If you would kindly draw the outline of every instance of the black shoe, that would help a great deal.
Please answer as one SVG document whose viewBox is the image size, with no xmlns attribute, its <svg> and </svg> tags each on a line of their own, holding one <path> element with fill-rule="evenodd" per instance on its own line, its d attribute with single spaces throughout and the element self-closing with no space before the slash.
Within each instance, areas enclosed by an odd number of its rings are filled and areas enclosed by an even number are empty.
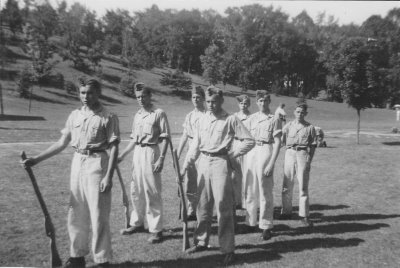
<svg viewBox="0 0 400 268">
<path fill-rule="evenodd" d="M 291 220 L 292 218 L 292 214 L 280 214 L 279 216 L 279 220 Z"/>
<path fill-rule="evenodd" d="M 187 221 L 197 221 L 197 217 L 195 212 L 190 213 L 187 217 Z"/>
<path fill-rule="evenodd" d="M 224 266 L 228 266 L 232 264 L 235 260 L 235 253 L 233 252 L 229 253 L 224 254 L 224 258 L 222 264 Z"/>
<path fill-rule="evenodd" d="M 85 266 L 85 258 L 83 257 L 70 257 L 67 261 L 64 266 L 64 268 L 84 268 Z"/>
<path fill-rule="evenodd" d="M 194 253 L 208 250 L 208 247 L 207 246 L 199 245 L 195 245 L 191 247 L 185 251 L 188 254 L 192 254 Z"/>
<path fill-rule="evenodd" d="M 238 230 L 240 234 L 243 234 L 254 233 L 258 231 L 258 226 L 250 226 L 246 224 L 245 225 L 241 225 Z"/>
<path fill-rule="evenodd" d="M 103 263 L 99 263 L 95 266 L 97 267 L 102 268 L 109 268 L 110 267 L 110 263 L 109 262 L 105 262 Z"/>
<path fill-rule="evenodd" d="M 120 230 L 121 235 L 130 235 L 135 233 L 144 232 L 146 231 L 143 225 L 141 226 L 131 226 L 127 228 Z"/>
<path fill-rule="evenodd" d="M 163 238 L 163 235 L 161 231 L 160 232 L 154 233 L 153 232 L 148 240 L 148 242 L 152 243 L 153 244 L 162 242 Z"/>
<path fill-rule="evenodd" d="M 312 221 L 311 221 L 306 217 L 301 217 L 300 222 L 302 226 L 307 227 L 313 227 L 313 225 Z"/>
<path fill-rule="evenodd" d="M 264 241 L 268 240 L 272 238 L 272 234 L 271 230 L 267 229 L 266 229 L 262 231 L 262 235 L 261 236 Z"/>
</svg>

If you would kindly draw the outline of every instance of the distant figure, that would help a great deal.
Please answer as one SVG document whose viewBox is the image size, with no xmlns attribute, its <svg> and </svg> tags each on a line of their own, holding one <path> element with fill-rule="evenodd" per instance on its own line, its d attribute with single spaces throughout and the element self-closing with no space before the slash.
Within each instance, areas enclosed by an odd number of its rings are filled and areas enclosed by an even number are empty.
<svg viewBox="0 0 400 268">
<path fill-rule="evenodd" d="M 326 141 L 324 139 L 324 133 L 322 129 L 320 128 L 322 127 L 315 126 L 316 135 L 317 139 L 317 147 L 327 147 Z"/>
<path fill-rule="evenodd" d="M 396 104 L 395 106 L 394 104 L 394 107 L 396 111 L 396 121 L 399 121 L 400 119 L 400 104 Z"/>
<path fill-rule="evenodd" d="M 285 105 L 284 103 L 280 103 L 278 107 L 275 112 L 275 116 L 276 118 L 280 118 L 282 121 L 282 122 L 283 127 L 286 123 L 286 112 L 284 110 Z"/>
</svg>

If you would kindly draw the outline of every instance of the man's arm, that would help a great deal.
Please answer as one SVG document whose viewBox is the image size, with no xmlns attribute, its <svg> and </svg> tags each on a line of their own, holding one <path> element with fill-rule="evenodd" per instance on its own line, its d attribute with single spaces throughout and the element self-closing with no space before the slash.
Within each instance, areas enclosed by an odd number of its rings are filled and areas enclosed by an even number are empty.
<svg viewBox="0 0 400 268">
<path fill-rule="evenodd" d="M 161 151 L 160 156 L 156 162 L 155 163 L 155 167 L 153 171 L 155 173 L 159 173 L 162 171 L 165 158 L 166 152 L 168 148 L 168 138 L 163 138 L 161 141 Z"/>
<path fill-rule="evenodd" d="M 68 134 L 63 134 L 59 140 L 44 151 L 38 155 L 27 159 L 20 162 L 25 166 L 33 166 L 57 154 L 64 150 L 68 145 L 71 140 L 71 136 L 68 132 Z"/>
<path fill-rule="evenodd" d="M 135 139 L 131 139 L 129 143 L 125 149 L 118 157 L 118 163 L 122 161 L 123 161 L 127 154 L 129 154 L 134 148 L 136 144 L 134 140 Z"/>
<path fill-rule="evenodd" d="M 265 176 L 269 176 L 272 175 L 274 169 L 274 165 L 276 161 L 280 151 L 281 143 L 281 135 L 276 135 L 274 138 L 273 150 L 271 158 L 269 162 L 264 171 Z"/>
<path fill-rule="evenodd" d="M 188 139 L 188 135 L 187 135 L 186 131 L 184 131 L 181 137 L 177 151 L 177 155 L 179 160 L 180 158 L 180 157 L 184 147 L 185 147 L 186 143 Z"/>
<path fill-rule="evenodd" d="M 105 175 L 100 184 L 100 192 L 104 192 L 109 191 L 112 187 L 112 179 L 115 167 L 118 154 L 118 141 L 115 141 L 110 144 L 110 153 L 109 158 L 106 175 Z"/>
</svg>

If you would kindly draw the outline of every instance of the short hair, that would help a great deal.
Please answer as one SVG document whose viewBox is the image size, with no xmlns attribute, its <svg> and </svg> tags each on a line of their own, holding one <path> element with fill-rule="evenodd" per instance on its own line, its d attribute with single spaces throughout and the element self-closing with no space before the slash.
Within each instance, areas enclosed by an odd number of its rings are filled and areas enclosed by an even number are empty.
<svg viewBox="0 0 400 268">
<path fill-rule="evenodd" d="M 250 106 L 250 99 L 248 95 L 243 94 L 243 95 L 236 96 L 236 98 L 238 102 L 242 102 L 244 101 L 248 103 Z"/>
<path fill-rule="evenodd" d="M 88 78 L 84 77 L 80 77 L 79 79 L 78 77 L 79 86 L 81 87 L 85 87 L 87 86 L 94 89 L 100 94 L 101 94 L 101 83 L 97 80 L 93 78 L 86 79 Z"/>
<path fill-rule="evenodd" d="M 308 107 L 307 103 L 303 102 L 299 102 L 296 107 L 297 108 L 302 108 L 306 113 L 308 108 Z"/>
<path fill-rule="evenodd" d="M 220 98 L 223 99 L 223 91 L 220 89 L 214 86 L 209 86 L 206 90 L 206 94 L 208 97 L 212 97 L 212 96 L 216 95 Z"/>
<path fill-rule="evenodd" d="M 257 90 L 256 93 L 256 100 L 261 99 L 263 99 L 271 101 L 270 94 L 265 90 Z"/>
<path fill-rule="evenodd" d="M 191 93 L 192 95 L 196 94 L 201 96 L 201 97 L 205 98 L 205 94 L 204 90 L 201 86 L 197 86 L 193 85 L 192 88 Z"/>
<path fill-rule="evenodd" d="M 138 92 L 143 92 L 141 93 L 145 95 L 149 95 L 151 96 L 152 92 L 151 94 L 151 89 L 145 86 L 146 85 L 142 82 L 139 82 L 135 84 L 135 93 Z"/>
</svg>

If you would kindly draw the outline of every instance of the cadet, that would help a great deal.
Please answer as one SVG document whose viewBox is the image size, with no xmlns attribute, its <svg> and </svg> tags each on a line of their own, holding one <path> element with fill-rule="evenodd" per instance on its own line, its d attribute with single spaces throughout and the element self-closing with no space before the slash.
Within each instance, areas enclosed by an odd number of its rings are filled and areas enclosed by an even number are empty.
<svg viewBox="0 0 400 268">
<path fill-rule="evenodd" d="M 317 143 L 317 147 L 327 147 L 326 141 L 324 139 L 324 133 L 321 127 L 315 126 L 314 126 L 316 134 Z"/>
<path fill-rule="evenodd" d="M 282 123 L 280 118 L 270 114 L 269 104 L 271 103 L 270 96 L 265 90 L 257 90 L 256 95 L 257 105 L 260 111 L 251 115 L 249 119 L 249 125 L 250 131 L 256 141 L 256 145 L 246 156 L 247 166 L 245 192 L 246 193 L 245 204 L 247 215 L 246 219 L 248 226 L 248 231 L 255 231 L 257 222 L 257 210 L 259 207 L 259 227 L 262 231 L 262 239 L 267 240 L 271 238 L 271 230 L 273 227 L 273 189 L 274 181 L 273 177 L 274 165 L 278 156 L 281 144 L 282 128 Z"/>
<path fill-rule="evenodd" d="M 162 241 L 163 237 L 162 233 L 163 225 L 163 206 L 161 193 L 162 187 L 160 171 L 162 171 L 166 152 L 168 147 L 168 141 L 170 134 L 167 117 L 164 111 L 153 107 L 151 97 L 151 90 L 142 83 L 135 84 L 135 93 L 138 103 L 141 108 L 135 115 L 132 128 L 131 141 L 119 157 L 117 161 L 122 161 L 129 152 L 133 151 L 133 170 L 131 188 L 131 192 L 133 208 L 130 220 L 130 227 L 120 231 L 122 234 L 126 235 L 145 231 L 144 222 L 146 217 L 150 234 L 149 243 L 157 243 Z M 157 144 L 161 143 L 161 150 Z"/>
<path fill-rule="evenodd" d="M 203 88 L 199 86 L 192 88 L 192 97 L 191 97 L 194 108 L 194 110 L 187 114 L 183 125 L 183 132 L 178 148 L 178 158 L 180 158 L 181 154 L 186 143 L 189 139 L 189 148 L 191 143 L 198 124 L 199 118 L 203 115 L 205 111 L 204 104 L 205 94 Z M 196 209 L 198 200 L 197 193 L 197 169 L 196 164 L 190 164 L 187 169 L 186 173 L 185 182 L 185 189 L 186 197 L 188 201 L 188 216 L 187 220 L 191 221 L 196 220 Z"/>
<path fill-rule="evenodd" d="M 192 144 L 182 168 L 182 174 L 184 174 L 190 164 L 194 163 L 196 159 L 200 156 L 198 166 L 198 187 L 199 203 L 197 209 L 197 225 L 194 234 L 195 245 L 186 252 L 191 253 L 207 249 L 211 232 L 211 228 L 213 208 L 215 202 L 218 222 L 218 234 L 220 249 L 224 254 L 224 264 L 228 264 L 233 261 L 234 253 L 234 243 L 233 190 L 232 181 L 230 177 L 231 171 L 228 162 L 229 158 L 233 159 L 246 153 L 254 146 L 254 140 L 249 132 L 238 118 L 225 112 L 222 108 L 223 98 L 223 94 L 221 90 L 213 87 L 209 87 L 206 92 L 206 102 L 208 110 L 200 119 L 197 131 L 195 133 Z M 243 140 L 241 144 L 234 150 L 230 150 L 231 142 L 236 137 Z"/>
<path fill-rule="evenodd" d="M 92 249 L 95 262 L 106 268 L 111 258 L 111 238 L 109 220 L 111 205 L 111 197 L 112 177 L 118 153 L 118 144 L 120 140 L 118 118 L 103 107 L 99 102 L 101 91 L 100 83 L 92 78 L 85 82 L 82 78 L 80 88 L 80 98 L 83 105 L 81 109 L 74 110 L 69 116 L 59 140 L 45 151 L 36 156 L 23 161 L 25 165 L 32 166 L 59 153 L 65 149 L 70 142 L 75 151 L 72 162 L 71 173 L 70 192 L 71 196 L 68 214 L 68 230 L 71 243 L 70 250 L 70 257 L 64 267 L 85 267 L 85 257 L 89 252 L 88 243 L 90 226 L 92 226 Z M 105 150 L 110 150 L 109 156 Z"/>
<path fill-rule="evenodd" d="M 299 184 L 299 215 L 301 218 L 301 224 L 307 227 L 312 227 L 312 223 L 309 219 L 309 199 L 308 190 L 310 169 L 316 146 L 316 134 L 314 126 L 309 123 L 304 119 L 307 114 L 307 104 L 303 103 L 299 103 L 294 112 L 295 120 L 288 123 L 283 129 L 283 135 L 282 139 L 284 144 L 286 144 L 286 149 L 284 163 L 284 174 L 282 192 L 282 209 L 280 217 L 283 220 L 291 218 L 292 208 L 292 199 L 294 180 L 296 176 Z"/>
<path fill-rule="evenodd" d="M 245 162 L 244 159 L 247 155 L 244 155 L 233 159 L 232 164 L 234 168 L 232 175 L 234 191 L 234 198 L 235 204 L 238 209 L 242 208 L 242 200 L 244 196 L 243 192 L 244 188 L 243 179 L 243 172 L 245 168 L 244 166 Z M 240 111 L 233 114 L 238 117 L 246 127 L 248 130 L 248 124 L 250 113 L 249 109 L 250 105 L 250 98 L 246 95 L 241 95 L 236 97 L 239 107 Z M 239 145 L 240 147 L 241 140 L 236 137 L 235 138 L 232 143 L 232 150 L 235 150 Z"/>
<path fill-rule="evenodd" d="M 284 110 L 285 105 L 284 103 L 280 103 L 278 107 L 275 112 L 275 116 L 281 119 L 282 121 L 282 125 L 285 125 L 286 123 L 286 112 Z"/>
</svg>

